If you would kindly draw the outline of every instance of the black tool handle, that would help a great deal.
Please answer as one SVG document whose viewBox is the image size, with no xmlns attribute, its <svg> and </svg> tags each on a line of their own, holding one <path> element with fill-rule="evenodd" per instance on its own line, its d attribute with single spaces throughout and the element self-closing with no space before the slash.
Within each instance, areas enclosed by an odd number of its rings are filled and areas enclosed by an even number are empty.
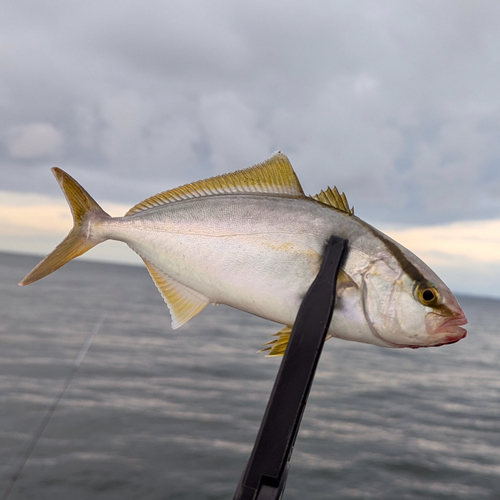
<svg viewBox="0 0 500 500">
<path fill-rule="evenodd" d="M 323 346 L 334 309 L 337 276 L 349 241 L 332 236 L 327 244 L 319 273 L 307 292 L 302 302 L 292 330 L 289 343 L 282 362 L 248 463 L 235 493 L 234 500 L 275 500 L 281 498 L 286 484 L 290 458 Z"/>
</svg>

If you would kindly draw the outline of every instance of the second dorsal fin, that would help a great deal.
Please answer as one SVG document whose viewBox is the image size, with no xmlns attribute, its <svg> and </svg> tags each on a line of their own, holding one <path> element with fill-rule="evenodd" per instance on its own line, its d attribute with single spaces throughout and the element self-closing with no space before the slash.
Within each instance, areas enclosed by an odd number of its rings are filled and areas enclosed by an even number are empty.
<svg viewBox="0 0 500 500">
<path fill-rule="evenodd" d="M 305 197 L 304 192 L 287 156 L 278 151 L 267 160 L 250 168 L 210 178 L 205 180 L 192 183 L 157 194 L 145 200 L 131 208 L 126 215 L 127 216 L 152 208 L 183 200 L 221 194 L 266 193 L 294 197 Z"/>
</svg>

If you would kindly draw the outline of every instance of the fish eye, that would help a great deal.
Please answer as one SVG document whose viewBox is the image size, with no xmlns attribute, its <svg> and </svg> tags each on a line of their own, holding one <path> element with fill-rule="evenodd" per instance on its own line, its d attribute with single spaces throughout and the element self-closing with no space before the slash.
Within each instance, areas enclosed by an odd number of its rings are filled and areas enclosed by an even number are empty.
<svg viewBox="0 0 500 500">
<path fill-rule="evenodd" d="M 432 285 L 428 283 L 424 283 L 417 287 L 417 295 L 419 300 L 423 305 L 428 306 L 433 306 L 437 304 L 439 299 L 439 294 L 436 288 Z"/>
</svg>

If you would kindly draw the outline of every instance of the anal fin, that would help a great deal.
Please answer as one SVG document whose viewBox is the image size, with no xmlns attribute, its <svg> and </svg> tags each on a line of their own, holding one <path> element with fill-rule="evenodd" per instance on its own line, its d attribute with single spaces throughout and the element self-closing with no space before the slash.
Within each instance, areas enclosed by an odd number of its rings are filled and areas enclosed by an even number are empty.
<svg viewBox="0 0 500 500">
<path fill-rule="evenodd" d="M 279 356 L 283 356 L 286 350 L 290 337 L 292 330 L 292 326 L 286 326 L 276 334 L 273 335 L 279 337 L 265 344 L 263 348 L 257 352 L 266 352 L 267 357 Z"/>
<path fill-rule="evenodd" d="M 155 284 L 169 308 L 172 319 L 172 329 L 178 328 L 202 311 L 211 301 L 202 294 L 180 283 L 161 271 L 147 260 L 142 258 Z"/>
</svg>

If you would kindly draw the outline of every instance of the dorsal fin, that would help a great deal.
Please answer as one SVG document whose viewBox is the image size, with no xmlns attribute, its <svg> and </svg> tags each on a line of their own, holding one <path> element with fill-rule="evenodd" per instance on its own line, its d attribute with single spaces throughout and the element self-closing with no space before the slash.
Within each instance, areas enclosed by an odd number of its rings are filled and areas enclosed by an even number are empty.
<svg viewBox="0 0 500 500">
<path fill-rule="evenodd" d="M 172 328 L 175 329 L 181 326 L 204 309 L 210 302 L 208 298 L 196 291 L 180 283 L 161 271 L 148 261 L 142 258 L 155 284 L 168 306 L 172 317 Z"/>
<path fill-rule="evenodd" d="M 346 197 L 344 191 L 341 195 L 335 185 L 333 191 L 329 186 L 326 191 L 322 191 L 318 194 L 312 197 L 315 200 L 327 205 L 331 206 L 348 214 L 349 215 L 354 215 L 354 207 L 350 208 Z"/>
<path fill-rule="evenodd" d="M 192 183 L 157 194 L 134 206 L 127 212 L 126 216 L 151 208 L 182 200 L 221 194 L 263 193 L 278 194 L 290 197 L 301 197 L 305 196 L 299 181 L 287 157 L 282 152 L 277 152 L 267 160 L 249 168 Z"/>
</svg>

